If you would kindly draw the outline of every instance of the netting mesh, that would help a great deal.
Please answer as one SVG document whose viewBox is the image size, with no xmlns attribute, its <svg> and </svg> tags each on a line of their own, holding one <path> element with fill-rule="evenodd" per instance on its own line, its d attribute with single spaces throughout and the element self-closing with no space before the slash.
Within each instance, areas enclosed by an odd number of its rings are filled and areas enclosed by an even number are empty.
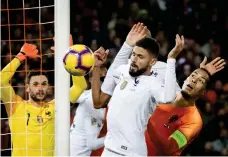
<svg viewBox="0 0 228 157">
<path fill-rule="evenodd" d="M 41 58 L 35 59 L 27 59 L 24 63 L 20 65 L 10 81 L 10 86 L 12 86 L 16 94 L 24 100 L 28 100 L 28 94 L 26 91 L 26 83 L 25 81 L 29 73 L 30 72 L 35 70 L 41 72 L 45 72 L 48 74 L 49 86 L 45 100 L 47 102 L 52 101 L 54 94 L 54 52 L 49 49 L 54 44 L 52 39 L 54 35 L 54 0 L 2 0 L 1 3 L 1 70 L 9 63 L 13 60 L 15 56 L 19 53 L 21 48 L 25 42 L 36 45 L 40 55 L 41 55 Z M 12 140 L 10 135 L 15 134 L 20 134 L 26 136 L 21 136 L 23 141 L 23 137 L 28 138 L 29 131 L 25 128 L 26 132 L 21 132 L 17 129 L 12 133 L 12 128 L 14 124 L 10 120 L 19 118 L 16 122 L 18 122 L 22 119 L 28 118 L 28 113 L 24 113 L 24 117 L 17 116 L 12 117 L 8 116 L 13 113 L 15 103 L 18 105 L 18 102 L 1 102 L 1 155 L 11 155 L 11 151 L 14 149 Z M 16 148 L 23 150 L 29 150 L 27 141 L 26 147 Z M 32 133 L 35 134 L 42 134 L 42 126 L 40 131 Z M 10 108 L 7 116 L 6 108 Z M 8 96 L 12 97 L 10 89 Z M 8 88 L 1 85 L 1 92 L 3 88 Z M 11 130 L 9 127 L 9 123 L 11 123 Z M 40 120 L 37 116 L 36 119 L 38 121 Z M 41 138 L 41 142 L 41 146 L 43 143 Z M 43 145 L 39 148 L 42 149 Z M 45 112 L 48 114 L 50 112 Z M 51 136 L 47 134 L 46 136 Z"/>
</svg>

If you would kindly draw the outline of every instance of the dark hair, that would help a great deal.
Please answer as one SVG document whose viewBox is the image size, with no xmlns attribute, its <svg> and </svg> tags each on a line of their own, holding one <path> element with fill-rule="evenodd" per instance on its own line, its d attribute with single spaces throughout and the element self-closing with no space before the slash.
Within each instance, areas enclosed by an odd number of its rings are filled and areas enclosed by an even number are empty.
<svg viewBox="0 0 228 157">
<path fill-rule="evenodd" d="M 210 79 L 212 75 L 209 73 L 209 71 L 203 68 L 198 68 L 204 71 L 208 74 L 209 78 Z"/>
<path fill-rule="evenodd" d="M 152 55 L 157 58 L 159 53 L 160 48 L 159 44 L 154 38 L 150 38 L 146 37 L 147 38 L 144 38 L 140 40 L 137 42 L 136 41 L 136 46 L 141 47 L 145 49 Z"/>
<path fill-rule="evenodd" d="M 34 70 L 30 71 L 27 77 L 26 83 L 29 84 L 31 79 L 31 77 L 36 76 L 44 75 L 45 76 L 48 78 L 48 74 L 45 72 L 40 70 L 40 69 L 38 70 Z"/>
<path fill-rule="evenodd" d="M 212 75 L 209 73 L 209 71 L 203 68 L 198 68 L 201 70 L 202 70 L 208 74 L 208 80 L 207 80 L 205 89 L 208 90 L 211 86 L 212 81 L 211 80 Z"/>
</svg>

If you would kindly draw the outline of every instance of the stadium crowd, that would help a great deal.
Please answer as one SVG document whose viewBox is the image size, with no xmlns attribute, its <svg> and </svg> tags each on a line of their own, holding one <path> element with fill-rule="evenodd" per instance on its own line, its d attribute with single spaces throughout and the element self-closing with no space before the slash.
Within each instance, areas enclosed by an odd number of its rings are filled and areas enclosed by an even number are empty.
<svg viewBox="0 0 228 157">
<path fill-rule="evenodd" d="M 102 46 L 110 50 L 107 67 L 109 66 L 124 41 L 130 29 L 135 22 L 139 21 L 147 25 L 152 35 L 160 43 L 161 49 L 159 56 L 160 61 L 166 61 L 166 57 L 169 51 L 174 45 L 173 41 L 176 33 L 185 35 L 186 43 L 183 53 L 178 57 L 176 66 L 179 85 L 182 86 L 183 82 L 189 75 L 193 69 L 198 68 L 205 55 L 211 60 L 219 56 L 228 60 L 228 47 L 225 40 L 228 34 L 228 15 L 226 11 L 226 1 L 222 0 L 201 0 L 197 1 L 189 0 L 108 0 L 110 1 L 100 0 L 95 1 L 89 0 L 71 0 L 71 33 L 74 39 L 74 43 L 88 45 L 93 51 Z M 226 75 L 227 68 L 221 72 L 215 75 L 212 80 L 208 92 L 198 100 L 196 104 L 200 111 L 204 122 L 204 126 L 200 134 L 187 148 L 182 155 L 228 155 L 228 120 L 228 75 Z M 54 85 L 53 73 L 54 65 L 54 55 L 50 48 L 53 44 L 52 38 L 54 35 L 54 24 L 46 24 L 39 27 L 39 25 L 32 26 L 26 25 L 24 30 L 24 26 L 11 26 L 9 39 L 9 31 L 7 26 L 1 26 L 2 31 L 1 52 L 1 67 L 3 67 L 10 61 L 9 44 L 11 47 L 11 54 L 16 55 L 19 51 L 24 39 L 48 39 L 43 41 L 37 40 L 31 42 L 36 44 L 42 53 L 42 62 L 38 61 L 29 65 L 31 67 L 23 66 L 18 70 L 25 70 L 13 76 L 12 85 L 17 87 L 16 91 L 21 97 L 26 97 L 24 89 L 24 79 L 26 75 L 25 67 L 31 69 L 41 64 L 43 68 L 49 72 L 51 77 L 51 84 Z M 34 9 L 26 14 L 25 21 L 23 21 L 23 16 L 22 11 L 11 11 L 10 16 L 15 17 L 10 19 L 10 24 L 26 24 L 39 22 L 38 10 Z M 41 8 L 41 22 L 47 22 L 54 21 L 54 8 Z M 3 135 L 1 141 L 2 145 L 1 150 L 10 148 L 10 135 Z M 7 120 L 1 120 L 1 134 L 10 132 Z M 27 7 L 33 7 L 38 5 L 35 0 L 32 0 L 24 5 Z M 2 24 L 8 24 L 7 14 L 2 11 Z M 20 2 L 9 3 L 9 7 L 20 8 L 21 6 Z M 2 112 L 0 118 L 8 118 L 4 110 L 4 105 L 1 105 Z M 52 5 L 54 1 L 43 2 L 43 6 L 48 5 Z M 49 91 L 50 100 L 53 96 L 53 89 Z M 2 8 L 6 7 L 5 1 L 2 1 Z M 77 106 L 72 106 L 72 114 L 75 110 Z M 1 151 L 2 154 L 9 155 L 6 151 Z M 22 41 L 10 41 L 11 45 L 8 40 L 21 40 Z M 41 37 L 39 32 L 41 27 Z"/>
</svg>

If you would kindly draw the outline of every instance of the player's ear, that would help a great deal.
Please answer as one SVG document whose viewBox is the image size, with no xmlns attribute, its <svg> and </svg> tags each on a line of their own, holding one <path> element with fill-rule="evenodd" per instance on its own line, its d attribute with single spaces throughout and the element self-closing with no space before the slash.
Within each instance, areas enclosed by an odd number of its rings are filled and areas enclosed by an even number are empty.
<svg viewBox="0 0 228 157">
<path fill-rule="evenodd" d="M 150 64 L 150 66 L 152 66 L 157 62 L 157 58 L 152 58 Z"/>
<path fill-rule="evenodd" d="M 25 86 L 26 92 L 29 92 L 29 84 L 26 84 Z"/>
</svg>

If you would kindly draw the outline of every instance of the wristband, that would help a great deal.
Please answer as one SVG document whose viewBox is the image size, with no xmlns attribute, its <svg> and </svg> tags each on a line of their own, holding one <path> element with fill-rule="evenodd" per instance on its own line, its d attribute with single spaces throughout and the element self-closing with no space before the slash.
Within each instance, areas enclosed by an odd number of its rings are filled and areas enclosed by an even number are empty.
<svg viewBox="0 0 228 157">
<path fill-rule="evenodd" d="M 19 52 L 16 57 L 18 59 L 19 59 L 20 62 L 23 62 L 26 58 L 26 54 L 23 52 Z"/>
</svg>

